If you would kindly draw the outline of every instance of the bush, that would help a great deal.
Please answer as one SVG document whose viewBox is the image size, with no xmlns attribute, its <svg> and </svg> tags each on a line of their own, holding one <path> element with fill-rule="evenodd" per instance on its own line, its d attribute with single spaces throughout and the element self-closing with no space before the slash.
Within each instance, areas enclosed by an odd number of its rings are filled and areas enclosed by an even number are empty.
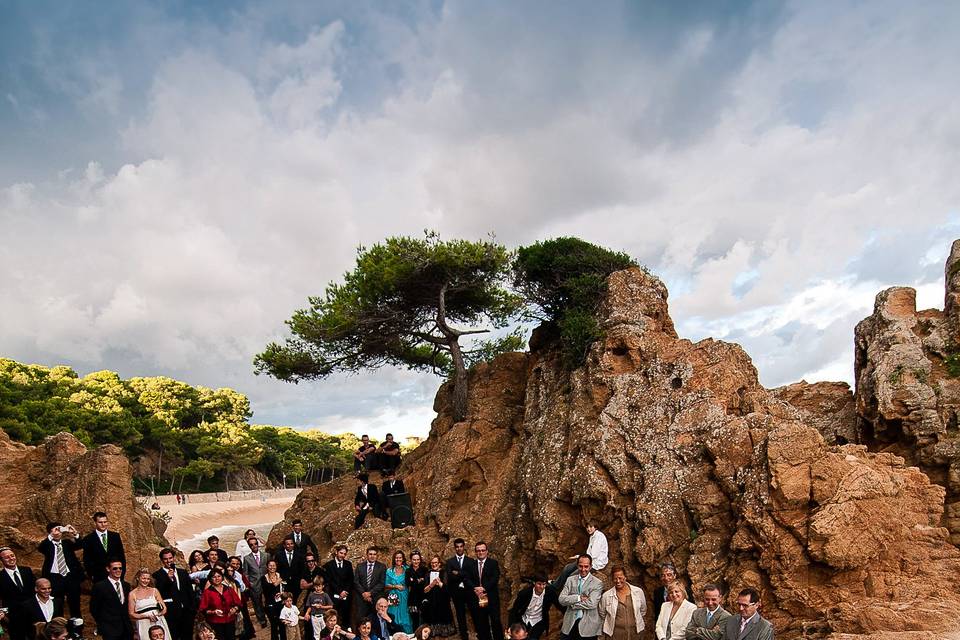
<svg viewBox="0 0 960 640">
<path fill-rule="evenodd" d="M 565 364 L 571 368 L 582 366 L 591 343 L 602 338 L 602 332 L 597 321 L 597 310 L 606 292 L 606 279 L 613 272 L 638 265 L 626 254 L 609 250 L 573 237 L 562 237 L 519 248 L 513 267 L 514 286 L 535 309 L 531 316 L 544 321 L 556 323 L 560 331 L 561 347 Z"/>
</svg>

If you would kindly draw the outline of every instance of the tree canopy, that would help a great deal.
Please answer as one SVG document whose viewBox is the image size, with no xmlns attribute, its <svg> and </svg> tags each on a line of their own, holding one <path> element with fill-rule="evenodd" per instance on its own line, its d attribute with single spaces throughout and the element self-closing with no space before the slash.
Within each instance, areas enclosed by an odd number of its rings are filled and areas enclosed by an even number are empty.
<svg viewBox="0 0 960 640">
<path fill-rule="evenodd" d="M 506 327 L 522 307 L 522 300 L 506 287 L 512 256 L 503 246 L 491 241 L 441 240 L 437 234 L 428 231 L 423 238 L 393 237 L 369 248 L 358 248 L 355 268 L 345 274 L 342 282 L 330 282 L 323 297 L 309 297 L 310 307 L 296 311 L 287 323 L 292 335 L 283 344 L 271 343 L 255 359 L 256 371 L 287 381 L 323 378 L 335 372 L 352 372 L 392 365 L 444 374 L 453 377 L 454 414 L 457 419 L 465 418 L 467 395 L 467 367 L 473 359 L 523 347 L 518 332 L 487 341 L 473 338 L 468 346 L 459 341 L 465 336 L 475 336 Z"/>
<path fill-rule="evenodd" d="M 544 321 L 555 323 L 559 331 L 564 362 L 571 368 L 583 364 L 589 345 L 603 336 L 596 315 L 606 290 L 606 279 L 612 272 L 638 265 L 628 254 L 611 251 L 574 237 L 561 237 L 536 243 L 519 249 L 513 266 L 514 286 L 534 308 L 534 316 Z"/>
<path fill-rule="evenodd" d="M 99 371 L 80 377 L 67 366 L 46 367 L 0 358 L 0 426 L 12 439 L 36 445 L 46 437 L 62 431 L 71 433 L 88 446 L 111 443 L 121 446 L 132 459 L 149 451 L 160 454 L 155 476 L 172 481 L 191 478 L 200 483 L 218 477 L 229 487 L 229 475 L 245 467 L 259 470 L 279 483 L 282 476 L 294 479 L 321 477 L 324 470 L 349 470 L 353 451 L 357 447 L 354 436 L 333 436 L 317 431 L 303 431 L 285 427 L 250 425 L 250 402 L 244 395 L 230 388 L 209 389 L 164 377 L 136 377 L 125 381 L 113 371 Z"/>
</svg>

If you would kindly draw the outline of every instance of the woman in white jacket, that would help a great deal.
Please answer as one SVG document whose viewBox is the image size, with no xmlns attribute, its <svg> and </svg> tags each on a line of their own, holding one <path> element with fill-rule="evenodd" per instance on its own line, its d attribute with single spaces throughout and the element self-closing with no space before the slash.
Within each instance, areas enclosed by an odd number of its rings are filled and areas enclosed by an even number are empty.
<svg viewBox="0 0 960 640">
<path fill-rule="evenodd" d="M 685 630 L 696 608 L 695 604 L 688 601 L 686 590 L 682 583 L 677 580 L 667 585 L 667 592 L 668 602 L 663 605 L 656 623 L 655 632 L 657 640 L 685 640 Z"/>
<path fill-rule="evenodd" d="M 624 568 L 618 566 L 612 569 L 611 576 L 614 586 L 602 594 L 600 604 L 601 631 L 605 640 L 639 640 L 644 627 L 644 617 L 647 607 L 644 593 L 642 589 L 627 582 Z"/>
</svg>

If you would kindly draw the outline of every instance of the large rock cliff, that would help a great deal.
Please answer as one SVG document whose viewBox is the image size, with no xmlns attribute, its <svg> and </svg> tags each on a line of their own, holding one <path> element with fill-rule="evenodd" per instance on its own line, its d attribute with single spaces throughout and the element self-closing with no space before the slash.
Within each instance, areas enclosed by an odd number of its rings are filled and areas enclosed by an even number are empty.
<svg viewBox="0 0 960 640">
<path fill-rule="evenodd" d="M 772 392 L 761 387 L 749 356 L 737 345 L 709 339 L 694 343 L 678 337 L 668 312 L 666 287 L 638 268 L 612 274 L 600 318 L 607 337 L 593 346 L 584 367 L 566 372 L 549 340 L 532 340 L 534 352 L 507 354 L 471 371 L 468 419 L 454 423 L 447 385 L 438 392 L 430 437 L 405 460 L 401 471 L 415 502 L 417 526 L 393 533 L 383 522 L 352 532 L 352 482 L 348 479 L 304 490 L 273 534 L 274 540 L 299 516 L 320 544 L 346 541 L 356 555 L 368 544 L 449 555 L 453 537 L 487 541 L 504 568 L 503 601 L 518 590 L 520 578 L 539 567 L 555 574 L 570 555 L 586 547 L 585 522 L 594 520 L 609 537 L 612 564 L 622 564 L 649 594 L 656 585 L 656 564 L 670 559 L 692 580 L 695 590 L 708 581 L 720 583 L 729 594 L 749 585 L 761 589 L 764 615 L 774 622 L 780 638 L 841 638 L 924 631 L 924 638 L 947 638 L 957 628 L 956 613 L 960 604 L 960 553 L 942 526 L 944 490 L 894 452 L 872 452 L 859 441 L 848 389 L 821 385 L 795 385 Z"/>
<path fill-rule="evenodd" d="M 4 489 L 0 494 L 0 540 L 14 549 L 21 564 L 37 568 L 42 565 L 42 555 L 36 551 L 36 546 L 46 535 L 45 524 L 52 521 L 73 524 L 83 535 L 93 529 L 91 515 L 97 511 L 106 511 L 110 519 L 111 530 L 119 531 L 123 538 L 128 567 L 128 577 L 139 566 L 158 567 L 158 551 L 168 542 L 155 532 L 151 518 L 133 497 L 130 464 L 120 447 L 108 445 L 89 450 L 71 434 L 63 433 L 52 436 L 36 447 L 13 442 L 0 429 L 0 484 Z"/>
</svg>

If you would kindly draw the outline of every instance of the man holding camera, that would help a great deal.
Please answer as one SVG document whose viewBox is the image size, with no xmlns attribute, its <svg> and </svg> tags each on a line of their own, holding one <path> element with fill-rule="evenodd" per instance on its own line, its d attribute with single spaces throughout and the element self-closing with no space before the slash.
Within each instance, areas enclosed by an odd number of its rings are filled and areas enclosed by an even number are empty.
<svg viewBox="0 0 960 640">
<path fill-rule="evenodd" d="M 47 525 L 47 536 L 36 548 L 45 557 L 40 574 L 51 582 L 53 599 L 59 604 L 60 609 L 64 611 L 64 600 L 72 617 L 81 617 L 80 602 L 80 592 L 84 574 L 82 566 L 76 555 L 77 546 L 77 531 L 70 525 L 64 526 L 57 522 L 52 522 Z"/>
</svg>

